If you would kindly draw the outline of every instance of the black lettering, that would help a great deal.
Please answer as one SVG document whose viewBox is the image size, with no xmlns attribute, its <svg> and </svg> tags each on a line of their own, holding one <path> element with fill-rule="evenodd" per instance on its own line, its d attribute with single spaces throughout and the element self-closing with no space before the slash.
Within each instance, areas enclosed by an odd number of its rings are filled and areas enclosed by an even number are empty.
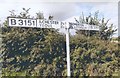
<svg viewBox="0 0 120 78">
<path fill-rule="evenodd" d="M 35 21 L 33 19 L 32 23 L 33 21 L 33 25 L 35 25 Z"/>
<path fill-rule="evenodd" d="M 40 20 L 39 23 L 44 23 L 44 21 L 42 20 Z"/>
<path fill-rule="evenodd" d="M 25 21 L 24 19 L 25 25 L 27 25 L 26 19 Z"/>
<path fill-rule="evenodd" d="M 31 20 L 28 20 L 28 25 L 31 26 L 32 25 Z"/>
<path fill-rule="evenodd" d="M 16 25 L 16 20 L 15 19 L 11 19 L 11 25 Z"/>
<path fill-rule="evenodd" d="M 20 22 L 17 24 L 22 25 L 23 25 L 23 20 L 17 20 Z"/>
</svg>

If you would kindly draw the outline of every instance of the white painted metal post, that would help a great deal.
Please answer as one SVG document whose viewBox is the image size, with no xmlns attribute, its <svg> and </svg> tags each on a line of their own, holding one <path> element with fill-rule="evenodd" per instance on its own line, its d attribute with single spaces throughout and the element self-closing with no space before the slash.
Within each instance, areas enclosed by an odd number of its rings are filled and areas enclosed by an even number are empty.
<svg viewBox="0 0 120 78">
<path fill-rule="evenodd" d="M 70 67 L 70 52 L 69 39 L 69 28 L 67 28 L 66 31 L 66 46 L 67 50 L 66 48 L 67 56 L 67 76 L 70 77 L 71 76 Z"/>
</svg>

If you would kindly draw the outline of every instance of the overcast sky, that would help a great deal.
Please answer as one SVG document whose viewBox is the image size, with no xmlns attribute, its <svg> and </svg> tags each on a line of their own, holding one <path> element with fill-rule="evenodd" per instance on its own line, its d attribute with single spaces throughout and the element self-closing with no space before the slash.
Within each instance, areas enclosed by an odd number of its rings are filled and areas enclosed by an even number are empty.
<svg viewBox="0 0 120 78">
<path fill-rule="evenodd" d="M 69 21 L 74 22 L 75 20 L 74 21 L 75 16 L 77 18 L 81 15 L 82 11 L 86 17 L 90 13 L 94 14 L 93 13 L 99 10 L 100 14 L 99 13 L 99 18 L 101 18 L 105 17 L 105 19 L 110 19 L 110 23 L 113 23 L 117 28 L 118 26 L 118 2 L 110 2 L 111 0 L 109 2 L 106 0 L 106 2 L 94 2 L 91 0 L 91 3 L 90 0 L 86 0 L 90 2 L 69 2 L 71 1 L 65 2 L 54 2 L 56 1 L 50 2 L 40 2 L 40 0 L 19 0 L 21 1 L 17 0 L 0 0 L 0 20 L 2 21 L 7 18 L 6 17 L 10 15 L 10 12 L 8 11 L 15 10 L 16 14 L 20 13 L 22 10 L 22 8 L 31 8 L 30 10 L 30 14 L 33 16 L 35 16 L 36 12 L 42 12 L 46 18 L 50 15 L 53 15 L 55 20 L 64 21 Z M 115 37 L 117 35 L 116 33 Z M 44 0 L 46 1 L 48 0 Z M 73 33 L 74 35 L 74 32 Z"/>
</svg>

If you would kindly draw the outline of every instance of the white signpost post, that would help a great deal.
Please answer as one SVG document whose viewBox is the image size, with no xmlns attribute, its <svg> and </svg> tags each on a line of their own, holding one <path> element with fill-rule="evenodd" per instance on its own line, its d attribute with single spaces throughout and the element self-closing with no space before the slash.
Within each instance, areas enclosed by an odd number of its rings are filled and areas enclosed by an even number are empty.
<svg viewBox="0 0 120 78">
<path fill-rule="evenodd" d="M 53 28 L 58 29 L 62 28 L 66 29 L 66 46 L 67 50 L 66 48 L 67 56 L 67 76 L 70 77 L 71 76 L 70 67 L 70 53 L 69 38 L 69 29 L 73 29 L 86 30 L 92 30 L 99 31 L 99 26 L 85 24 L 81 24 L 68 22 L 62 22 L 54 20 L 49 20 L 41 19 L 43 20 L 39 19 L 31 19 L 17 18 L 8 17 L 8 26 L 13 27 L 27 27 L 42 28 Z"/>
</svg>

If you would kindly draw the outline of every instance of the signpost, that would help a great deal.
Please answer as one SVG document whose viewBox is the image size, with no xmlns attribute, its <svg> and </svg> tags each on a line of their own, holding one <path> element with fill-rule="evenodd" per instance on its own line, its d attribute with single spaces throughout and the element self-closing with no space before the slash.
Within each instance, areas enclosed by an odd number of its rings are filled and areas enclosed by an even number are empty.
<svg viewBox="0 0 120 78">
<path fill-rule="evenodd" d="M 99 26 L 94 25 L 82 24 L 68 22 L 64 22 L 53 20 L 38 19 L 30 19 L 16 18 L 8 17 L 8 26 L 15 27 L 28 27 L 43 28 L 53 28 L 58 29 L 62 28 L 66 29 L 66 46 L 67 50 L 66 48 L 67 56 L 67 76 L 71 77 L 69 76 L 71 76 L 70 67 L 70 53 L 69 38 L 69 30 L 72 29 L 87 30 L 92 30 L 99 31 Z"/>
</svg>

